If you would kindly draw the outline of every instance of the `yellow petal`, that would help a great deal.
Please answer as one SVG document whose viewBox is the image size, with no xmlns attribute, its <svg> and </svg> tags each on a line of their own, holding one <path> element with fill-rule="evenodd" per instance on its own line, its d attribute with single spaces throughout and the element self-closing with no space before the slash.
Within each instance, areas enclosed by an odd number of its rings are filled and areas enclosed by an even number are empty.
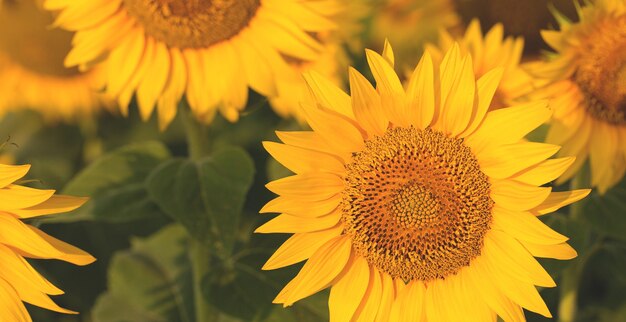
<svg viewBox="0 0 626 322">
<path fill-rule="evenodd" d="M 524 313 L 520 306 L 512 301 L 499 290 L 489 278 L 490 273 L 485 267 L 484 260 L 477 259 L 472 262 L 471 269 L 462 270 L 460 278 L 467 279 L 470 288 L 478 291 L 480 295 L 489 306 L 492 309 L 505 321 L 520 322 L 525 322 Z"/>
<path fill-rule="evenodd" d="M 478 155 L 481 170 L 491 178 L 502 179 L 508 178 L 528 168 L 536 165 L 557 153 L 560 148 L 559 146 L 542 143 L 530 142 L 521 141 L 517 143 L 504 145 L 492 148 L 487 148 Z"/>
<path fill-rule="evenodd" d="M 339 113 L 351 119 L 355 117 L 351 107 L 350 97 L 329 80 L 313 70 L 303 73 L 303 76 L 309 89 L 316 100 L 320 104 L 324 107 Z"/>
<path fill-rule="evenodd" d="M 30 165 L 8 165 L 0 164 L 0 188 L 3 188 L 10 184 L 11 184 L 20 179 L 26 175 L 30 169 Z"/>
<path fill-rule="evenodd" d="M 530 212 L 537 215 L 541 215 L 550 213 L 570 204 L 582 199 L 588 195 L 592 191 L 589 189 L 581 189 L 577 190 L 558 192 L 551 192 L 547 198 L 539 205 L 530 210 Z"/>
<path fill-rule="evenodd" d="M 539 126 L 550 118 L 551 112 L 547 107 L 546 101 L 539 101 L 496 110 L 489 112 L 478 129 L 471 135 L 467 137 L 466 142 L 477 155 L 486 145 L 498 145 L 515 143 L 522 139 L 525 135 Z"/>
<path fill-rule="evenodd" d="M 187 72 L 184 59 L 179 49 L 175 48 L 170 49 L 171 62 L 168 82 L 161 97 L 158 100 L 158 122 L 160 131 L 164 131 L 176 116 L 178 104 L 181 101 L 187 85 Z"/>
<path fill-rule="evenodd" d="M 2 312 L 3 316 L 7 321 L 22 322 L 32 322 L 32 320 L 24 305 L 17 294 L 15 289 L 6 281 L 0 277 L 0 312 Z"/>
<path fill-rule="evenodd" d="M 524 282 L 530 283 L 544 287 L 555 287 L 556 285 L 552 278 L 525 248 L 516 240 L 505 233 L 497 230 L 491 230 L 486 236 L 481 256 L 490 256 L 490 258 L 496 258 L 501 268 L 520 280 Z"/>
<path fill-rule="evenodd" d="M 364 146 L 364 139 L 358 127 L 352 122 L 344 116 L 333 111 L 306 104 L 302 104 L 302 110 L 306 120 L 309 125 L 325 142 L 335 150 L 341 152 L 351 152 L 360 151 Z"/>
<path fill-rule="evenodd" d="M 560 244 L 570 239 L 553 230 L 542 222 L 535 216 L 528 212 L 524 211 L 513 211 L 500 207 L 496 205 L 493 210 L 493 228 L 503 231 L 509 234 L 519 240 L 523 240 L 539 244 Z"/>
<path fill-rule="evenodd" d="M 29 218 L 52 214 L 68 212 L 76 209 L 84 204 L 89 199 L 79 197 L 60 195 L 54 195 L 47 200 L 34 206 L 22 209 L 12 210 L 10 212 L 22 218 Z"/>
<path fill-rule="evenodd" d="M 260 213 L 284 213 L 295 216 L 307 218 L 320 217 L 328 214 L 337 208 L 342 199 L 339 195 L 323 201 L 304 201 L 293 198 L 281 197 L 277 197 L 266 204 L 260 211 Z"/>
<path fill-rule="evenodd" d="M 21 209 L 35 206 L 51 198 L 55 191 L 53 190 L 45 190 L 37 189 L 15 185 L 10 185 L 0 190 L 0 209 L 7 211 L 15 209 Z"/>
<path fill-rule="evenodd" d="M 36 291 L 52 295 L 58 295 L 63 294 L 63 291 L 59 289 L 42 276 L 22 257 L 18 255 L 12 250 L 0 243 L 0 260 L 2 263 L 2 270 L 0 270 L 0 278 L 2 278 L 21 288 L 27 288 L 36 290 Z"/>
<path fill-rule="evenodd" d="M 377 90 L 379 91 L 382 103 L 384 103 L 383 108 L 389 120 L 394 124 L 401 126 L 406 126 L 408 124 L 404 107 L 405 95 L 402 85 L 396 73 L 393 69 L 389 62 L 376 52 L 366 49 L 366 55 L 369 66 L 376 81 Z"/>
<path fill-rule="evenodd" d="M 502 266 L 499 264 L 498 259 L 490 256 L 480 256 L 484 259 L 490 274 L 486 278 L 490 281 L 495 282 L 499 289 L 509 298 L 523 307 L 529 310 L 549 318 L 552 317 L 547 307 L 534 286 L 530 283 L 523 282 L 516 278 Z"/>
<path fill-rule="evenodd" d="M 352 105 L 356 119 L 361 126 L 371 135 L 383 135 L 387 128 L 389 122 L 385 114 L 382 109 L 380 96 L 366 78 L 350 66 L 349 73 L 349 77 Z"/>
<path fill-rule="evenodd" d="M 478 79 L 476 83 L 477 99 L 477 103 L 469 125 L 465 131 L 460 135 L 463 137 L 470 135 L 478 128 L 483 121 L 491 103 L 494 95 L 500 83 L 504 72 L 503 68 L 499 67 L 491 70 Z"/>
<path fill-rule="evenodd" d="M 375 321 L 389 321 L 390 316 L 392 309 L 393 304 L 396 296 L 394 288 L 394 282 L 392 278 L 388 274 L 380 271 L 382 291 L 381 296 L 380 305 L 377 312 Z"/>
<path fill-rule="evenodd" d="M 353 317 L 357 309 L 363 298 L 368 287 L 370 276 L 370 270 L 367 261 L 362 257 L 358 255 L 353 255 L 352 259 L 336 283 L 331 288 L 329 299 L 329 305 L 330 321 L 350 321 Z"/>
<path fill-rule="evenodd" d="M 34 227 L 26 225 L 19 220 L 0 214 L 0 238 L 4 244 L 10 246 L 15 249 L 18 253 L 30 258 L 53 259 L 57 259 L 69 262 L 78 265 L 86 265 L 91 263 L 96 260 L 92 256 L 81 250 L 46 234 Z"/>
<path fill-rule="evenodd" d="M 297 174 L 316 171 L 328 171 L 340 175 L 346 172 L 342 160 L 335 156 L 328 154 L 307 149 L 271 142 L 263 142 L 263 145 L 270 154 L 285 167 Z"/>
<path fill-rule="evenodd" d="M 567 157 L 563 158 L 553 159 L 546 160 L 519 173 L 510 178 L 517 181 L 532 185 L 542 185 L 554 180 L 564 173 L 574 162 L 576 158 L 574 157 Z"/>
<path fill-rule="evenodd" d="M 451 62 L 445 66 L 442 62 L 441 79 L 441 104 L 442 108 L 441 113 L 441 124 L 443 132 L 452 136 L 455 136 L 463 132 L 467 127 L 471 118 L 474 113 L 475 81 L 471 55 L 466 55 L 459 64 Z M 460 68 L 460 70 L 450 70 L 450 68 Z M 454 75 L 453 79 L 449 79 L 449 75 Z M 454 57 L 451 59 L 459 59 L 459 57 Z"/>
<path fill-rule="evenodd" d="M 434 68 L 432 59 L 429 52 L 426 51 L 410 77 L 409 83 L 407 89 L 407 100 L 406 107 L 410 124 L 420 129 L 424 129 L 430 125 L 433 120 L 435 112 L 435 101 L 436 103 L 435 91 Z"/>
<path fill-rule="evenodd" d="M 318 231 L 320 230 L 329 229 L 337 224 L 341 218 L 341 213 L 336 211 L 330 214 L 316 218 L 306 218 L 284 214 L 282 214 L 271 220 L 255 230 L 255 233 L 298 233 Z"/>
<path fill-rule="evenodd" d="M 302 261 L 312 256 L 323 244 L 340 235 L 343 228 L 340 225 L 331 229 L 307 233 L 301 233 L 295 234 L 286 241 L 276 251 L 268 260 L 262 268 L 264 270 L 272 270 L 291 265 Z"/>
<path fill-rule="evenodd" d="M 376 321 L 376 316 L 380 306 L 386 305 L 382 301 L 383 288 L 380 274 L 377 269 L 372 267 L 370 270 L 370 274 L 368 287 L 359 306 L 354 315 L 353 320 L 361 322 L 372 322 Z"/>
<path fill-rule="evenodd" d="M 392 46 L 388 40 L 389 39 L 385 39 L 383 49 L 382 55 L 389 64 L 389 65 L 393 67 L 395 63 L 395 57 Z"/>
<path fill-rule="evenodd" d="M 533 256 L 537 257 L 546 258 L 550 258 L 562 260 L 568 260 L 577 257 L 577 252 L 569 244 L 565 243 L 558 244 L 554 245 L 549 245 L 535 244 L 526 241 L 520 240 L 522 244 Z"/>
<path fill-rule="evenodd" d="M 536 207 L 546 200 L 550 194 L 552 188 L 548 187 L 540 187 L 532 186 L 510 180 L 491 180 L 491 196 L 497 205 L 510 210 L 528 210 Z"/>
<path fill-rule="evenodd" d="M 390 317 L 390 321 L 417 322 L 422 321 L 425 314 L 426 314 L 424 304 L 427 291 L 424 284 L 420 281 L 411 281 L 398 295 L 393 304 Z"/>
<path fill-rule="evenodd" d="M 279 179 L 271 182 L 266 185 L 267 189 L 279 195 L 283 195 L 297 198 L 301 200 L 319 201 L 326 200 L 334 196 L 344 190 L 344 184 L 343 179 L 333 174 L 321 172 L 311 172 L 300 174 Z"/>
<path fill-rule="evenodd" d="M 352 247 L 350 239 L 344 236 L 337 236 L 324 244 L 311 256 L 294 279 L 290 281 L 276 297 L 273 303 L 283 303 L 284 306 L 290 306 L 295 302 L 316 293 L 325 288 L 343 271 L 350 257 Z"/>
<path fill-rule="evenodd" d="M 275 133 L 281 141 L 288 145 L 317 151 L 329 154 L 334 154 L 340 156 L 344 161 L 348 161 L 352 158 L 350 153 L 341 153 L 326 143 L 322 137 L 317 133 L 313 131 L 276 131 Z"/>
</svg>

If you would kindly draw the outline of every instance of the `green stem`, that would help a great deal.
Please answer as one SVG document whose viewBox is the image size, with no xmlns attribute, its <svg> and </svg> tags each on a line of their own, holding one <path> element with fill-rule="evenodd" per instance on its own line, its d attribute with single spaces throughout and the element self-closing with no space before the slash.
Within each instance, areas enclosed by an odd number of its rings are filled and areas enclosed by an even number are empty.
<svg viewBox="0 0 626 322">
<path fill-rule="evenodd" d="M 594 245 L 588 249 L 581 250 L 582 255 L 563 271 L 560 283 L 560 299 L 558 309 L 558 321 L 563 322 L 573 322 L 576 318 L 577 310 L 578 292 L 583 270 L 588 259 L 591 255 L 596 245 Z M 586 188 L 590 185 L 588 165 L 586 165 L 581 170 L 572 180 L 569 188 L 573 190 L 581 188 Z M 575 221 L 580 220 L 583 210 L 584 202 L 578 202 L 570 205 L 569 219 Z"/>
<path fill-rule="evenodd" d="M 192 238 L 189 250 L 189 254 L 192 267 L 194 300 L 196 321 L 200 322 L 217 320 L 219 315 L 206 300 L 202 290 L 204 277 L 208 275 L 211 269 L 211 249 L 205 242 Z M 192 113 L 187 105 L 182 103 L 179 112 L 182 123 L 185 130 L 188 149 L 189 158 L 193 160 L 197 160 L 209 155 L 211 150 L 211 145 L 209 132 L 209 128 L 198 121 Z"/>
<path fill-rule="evenodd" d="M 198 121 L 187 106 L 182 106 L 179 110 L 180 115 L 186 135 L 188 147 L 188 153 L 190 158 L 196 160 L 209 155 L 211 148 L 211 144 L 209 132 L 209 127 L 206 126 Z"/>
<path fill-rule="evenodd" d="M 218 314 L 205 299 L 205 297 L 202 291 L 203 279 L 209 272 L 211 268 L 209 247 L 200 241 L 192 239 L 189 249 L 190 259 L 192 265 L 193 281 L 194 302 L 196 318 L 195 320 L 199 322 L 208 321 L 215 321 Z"/>
</svg>

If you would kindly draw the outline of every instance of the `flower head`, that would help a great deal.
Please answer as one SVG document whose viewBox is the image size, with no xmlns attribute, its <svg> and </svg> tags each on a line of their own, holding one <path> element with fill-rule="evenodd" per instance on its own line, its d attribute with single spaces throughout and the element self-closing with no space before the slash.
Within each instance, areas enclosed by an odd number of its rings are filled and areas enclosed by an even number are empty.
<svg viewBox="0 0 626 322">
<path fill-rule="evenodd" d="M 0 79 L 0 113 L 19 108 L 35 109 L 49 119 L 63 119 L 68 120 L 93 114 L 103 107 L 111 107 L 111 102 L 94 90 L 100 85 L 100 72 L 96 69 L 83 74 L 77 68 L 67 68 L 63 66 L 63 58 L 71 49 L 71 33 L 59 30 L 50 30 L 49 26 L 53 20 L 52 15 L 41 8 L 36 0 L 0 0 Z"/>
<path fill-rule="evenodd" d="M 560 24 L 560 30 L 543 30 L 542 37 L 556 52 L 548 54 L 543 62 L 533 64 L 529 67 L 533 74 L 542 79 L 539 84 L 542 88 L 535 95 L 551 99 L 551 107 L 555 110 L 546 141 L 564 146 L 561 155 L 577 155 L 577 161 L 557 182 L 563 182 L 574 176 L 585 162 L 589 158 L 592 176 L 591 183 L 602 193 L 606 191 L 620 180 L 626 171 L 626 0 L 599 0 L 578 10 L 580 21 L 574 24 L 557 11 L 556 16 Z"/>
<path fill-rule="evenodd" d="M 454 43 L 458 42 L 463 53 L 468 53 L 472 56 L 475 76 L 479 77 L 496 68 L 501 67 L 503 71 L 502 79 L 491 102 L 490 110 L 509 106 L 521 101 L 533 90 L 532 77 L 524 70 L 520 64 L 524 47 L 524 39 L 520 37 L 504 37 L 504 29 L 502 24 L 496 24 L 483 36 L 479 20 L 473 19 L 469 25 L 464 35 L 457 40 L 445 29 L 440 30 L 439 45 L 427 44 L 426 48 L 432 54 L 435 61 L 440 62 L 443 58 L 444 53 L 451 48 Z"/>
<path fill-rule="evenodd" d="M 264 142 L 267 151 L 295 175 L 271 182 L 266 187 L 279 195 L 260 211 L 281 214 L 256 230 L 261 233 L 294 233 L 265 264 L 264 269 L 275 269 L 307 260 L 300 272 L 276 297 L 275 302 L 288 306 L 327 287 L 331 287 L 329 303 L 331 321 L 365 320 L 370 321 L 434 321 L 491 320 L 496 313 L 507 321 L 524 320 L 522 307 L 549 317 L 551 315 L 534 286 L 553 287 L 555 282 L 533 257 L 571 259 L 577 254 L 566 242 L 568 238 L 547 227 L 537 217 L 554 211 L 587 195 L 589 190 L 554 192 L 543 185 L 557 177 L 570 166 L 574 158 L 547 159 L 558 151 L 558 146 L 524 141 L 522 137 L 551 117 L 546 102 L 533 102 L 492 111 L 488 109 L 502 75 L 502 68 L 488 71 L 476 81 L 471 55 L 462 55 L 458 45 L 453 45 L 437 66 L 428 53 L 424 54 L 404 89 L 392 66 L 394 60 L 390 46 L 382 55 L 367 50 L 368 63 L 376 81 L 376 88 L 354 69 L 349 72 L 351 97 L 314 72 L 305 76 L 316 103 L 303 105 L 303 112 L 312 131 L 276 133 L 283 143 Z"/>
<path fill-rule="evenodd" d="M 288 69 L 285 56 L 306 61 L 315 60 L 324 48 L 311 34 L 332 29 L 336 25 L 327 16 L 336 10 L 336 1 L 307 0 L 303 1 L 252 0 L 98 0 L 86 2 L 67 0 L 47 0 L 46 9 L 60 12 L 55 24 L 76 32 L 72 48 L 65 61 L 66 66 L 89 66 L 103 59 L 108 72 L 105 78 L 106 92 L 117 98 L 124 114 L 128 113 L 129 102 L 135 93 L 142 118 L 149 118 L 156 105 L 160 127 L 165 128 L 175 116 L 178 103 L 185 95 L 193 113 L 202 121 L 210 122 L 218 109 L 227 120 L 236 121 L 248 98 L 248 86 L 264 96 L 276 96 L 276 77 Z"/>
<path fill-rule="evenodd" d="M 24 258 L 43 259 L 56 259 L 79 265 L 87 265 L 95 260 L 92 256 L 73 246 L 48 235 L 36 227 L 26 224 L 22 220 L 41 216 L 66 212 L 76 209 L 85 202 L 84 198 L 56 195 L 53 190 L 39 190 L 18 185 L 14 182 L 25 176 L 29 169 L 29 165 L 14 166 L 0 164 L 0 311 L 3 317 L 10 321 L 24 322 L 32 320 L 22 302 L 26 302 L 30 304 L 61 313 L 77 313 L 60 307 L 51 300 L 48 295 L 59 295 L 64 293 L 41 276 Z"/>
</svg>

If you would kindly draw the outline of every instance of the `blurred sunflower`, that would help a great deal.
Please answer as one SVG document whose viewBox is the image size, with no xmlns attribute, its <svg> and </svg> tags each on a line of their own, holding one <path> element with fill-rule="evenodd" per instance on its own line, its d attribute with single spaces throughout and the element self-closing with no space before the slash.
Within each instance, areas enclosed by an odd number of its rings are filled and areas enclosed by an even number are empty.
<svg viewBox="0 0 626 322">
<path fill-rule="evenodd" d="M 458 42 L 463 53 L 469 53 L 473 59 L 475 76 L 480 77 L 496 67 L 503 67 L 502 79 L 493 97 L 489 110 L 511 106 L 533 90 L 532 77 L 520 66 L 525 40 L 521 37 L 510 37 L 503 38 L 504 32 L 502 24 L 496 24 L 483 36 L 479 20 L 473 19 L 469 25 L 464 35 L 456 39 L 446 30 L 441 30 L 438 45 L 427 44 L 426 46 L 436 62 L 440 62 L 443 58 L 444 53 L 452 47 L 454 43 Z"/>
<path fill-rule="evenodd" d="M 3 320 L 20 322 L 25 321 L 32 321 L 22 301 L 37 306 L 57 312 L 73 314 L 74 312 L 60 307 L 51 300 L 48 295 L 59 295 L 64 293 L 41 276 L 24 258 L 45 259 L 58 259 L 78 265 L 87 265 L 95 260 L 92 256 L 77 248 L 48 235 L 37 228 L 22 222 L 22 220 L 47 215 L 70 211 L 76 209 L 84 203 L 86 199 L 68 196 L 54 195 L 54 190 L 40 190 L 13 184 L 28 172 L 30 165 L 17 166 L 0 164 L 0 310 Z"/>
<path fill-rule="evenodd" d="M 337 3 L 333 0 L 280 1 L 276 0 L 193 0 L 96 0 L 92 1 L 46 0 L 46 9 L 60 12 L 55 24 L 77 32 L 73 42 L 74 47 L 65 60 L 66 66 L 85 66 L 103 60 L 108 72 L 106 76 L 106 92 L 117 98 L 123 114 L 127 114 L 129 102 L 135 92 L 142 119 L 148 119 L 156 104 L 160 128 L 166 127 L 175 116 L 177 105 L 184 94 L 193 112 L 203 122 L 210 122 L 218 109 L 229 121 L 236 121 L 248 98 L 248 86 L 264 96 L 276 96 L 276 76 L 288 71 L 284 56 L 305 61 L 316 60 L 324 47 L 311 34 L 331 30 L 337 26 L 326 16 L 336 11 Z"/>
<path fill-rule="evenodd" d="M 308 71 L 314 71 L 333 81 L 336 86 L 343 87 L 346 81 L 344 77 L 345 71 L 350 63 L 349 50 L 356 50 L 361 47 L 360 36 L 364 28 L 363 21 L 370 12 L 371 0 L 340 0 L 336 12 L 331 14 L 331 18 L 338 26 L 335 30 L 315 33 L 315 38 L 323 45 L 323 49 L 318 58 L 312 61 L 305 61 L 288 57 L 289 71 L 277 76 L 277 96 L 270 98 L 270 104 L 277 113 L 285 118 L 293 116 L 298 120 L 304 123 L 304 117 L 301 112 L 300 103 L 311 99 L 302 74 Z"/>
<path fill-rule="evenodd" d="M 543 30 L 542 37 L 557 52 L 548 54 L 543 62 L 530 65 L 528 69 L 537 76 L 543 78 L 538 96 L 550 98 L 554 113 L 549 132 L 547 136 L 547 142 L 562 145 L 561 155 L 576 155 L 577 159 L 573 166 L 556 181 L 561 183 L 573 177 L 589 157 L 592 177 L 591 184 L 603 193 L 620 180 L 626 171 L 626 0 L 598 0 L 578 10 L 580 22 L 574 23 L 556 11 L 556 15 L 561 30 Z"/>
<path fill-rule="evenodd" d="M 82 74 L 76 68 L 70 69 L 64 67 L 63 58 L 71 49 L 71 34 L 64 31 L 48 29 L 54 18 L 41 7 L 39 0 L 0 0 L 0 79 L 0 114 L 10 109 L 27 108 L 38 110 L 46 117 L 54 119 L 60 118 L 69 119 L 89 115 L 103 106 L 111 104 L 93 90 L 100 85 L 97 70 Z"/>
<path fill-rule="evenodd" d="M 552 192 L 550 187 L 541 186 L 557 177 L 572 164 L 574 157 L 546 160 L 558 150 L 558 146 L 522 141 L 523 136 L 547 120 L 551 113 L 544 102 L 535 102 L 488 112 L 490 102 L 500 80 L 502 69 L 488 72 L 476 81 L 470 55 L 462 56 L 456 44 L 446 54 L 439 69 L 435 67 L 428 53 L 424 55 L 404 89 L 390 62 L 394 61 L 390 48 L 381 55 L 367 50 L 367 59 L 377 84 L 377 90 L 353 68 L 349 73 L 351 97 L 316 74 L 305 75 L 316 102 L 312 105 L 304 105 L 305 116 L 313 131 L 276 133 L 284 143 L 264 142 L 267 152 L 297 175 L 270 182 L 266 187 L 279 195 L 260 211 L 281 214 L 256 230 L 260 233 L 294 233 L 265 264 L 264 269 L 275 269 L 308 260 L 299 273 L 276 297 L 275 302 L 287 306 L 330 286 L 329 304 L 331 321 L 437 321 L 494 320 L 496 314 L 508 321 L 524 321 L 522 307 L 546 316 L 551 315 L 534 286 L 552 287 L 556 284 L 533 256 L 561 259 L 571 259 L 577 254 L 566 242 L 568 238 L 552 230 L 536 218 L 587 196 L 588 190 Z"/>
<path fill-rule="evenodd" d="M 371 11 L 376 13 L 372 18 L 369 34 L 368 46 L 378 48 L 387 38 L 391 43 L 396 44 L 394 49 L 399 62 L 404 64 L 401 68 L 414 66 L 421 55 L 424 43 L 436 41 L 440 29 L 450 29 L 460 26 L 461 21 L 455 10 L 455 3 L 451 0 L 373 0 L 375 8 Z"/>
</svg>

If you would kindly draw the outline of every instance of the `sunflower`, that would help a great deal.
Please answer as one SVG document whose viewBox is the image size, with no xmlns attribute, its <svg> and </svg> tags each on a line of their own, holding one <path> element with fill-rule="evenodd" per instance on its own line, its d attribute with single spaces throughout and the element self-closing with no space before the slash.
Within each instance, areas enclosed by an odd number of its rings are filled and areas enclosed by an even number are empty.
<svg viewBox="0 0 626 322">
<path fill-rule="evenodd" d="M 218 109 L 227 120 L 236 121 L 248 98 L 248 86 L 260 94 L 271 97 L 277 94 L 275 77 L 288 71 L 285 57 L 306 61 L 316 60 L 324 47 L 310 34 L 330 30 L 337 26 L 327 17 L 338 10 L 335 0 L 193 0 L 96 0 L 90 1 L 46 0 L 46 9 L 60 12 L 55 24 L 76 32 L 74 47 L 64 61 L 67 66 L 88 66 L 103 60 L 108 72 L 105 80 L 107 93 L 117 98 L 123 114 L 127 114 L 129 102 L 135 92 L 141 117 L 148 119 L 156 105 L 160 127 L 165 128 L 175 116 L 177 105 L 184 94 L 193 113 L 203 122 L 210 122 Z"/>
<path fill-rule="evenodd" d="M 425 43 L 436 41 L 440 29 L 452 29 L 460 26 L 461 21 L 455 10 L 454 0 L 373 0 L 376 14 L 372 18 L 368 44 L 376 48 L 382 45 L 387 38 L 392 44 L 403 44 L 400 46 L 396 45 L 395 49 L 398 60 L 405 65 L 399 67 L 415 66 Z"/>
<path fill-rule="evenodd" d="M 331 287 L 329 305 L 331 321 L 443 321 L 494 320 L 497 314 L 507 321 L 524 321 L 522 307 L 546 316 L 550 313 L 534 286 L 552 287 L 556 284 L 532 256 L 562 259 L 571 259 L 577 254 L 566 242 L 568 238 L 552 230 L 537 218 L 583 198 L 589 190 L 554 192 L 543 185 L 557 177 L 571 165 L 575 158 L 547 159 L 558 150 L 559 146 L 524 141 L 522 137 L 551 117 L 546 102 L 533 102 L 488 112 L 488 107 L 502 75 L 502 69 L 494 69 L 475 81 L 471 55 L 462 55 L 458 45 L 453 45 L 437 69 L 428 52 L 421 58 L 405 90 L 393 68 L 392 50 L 386 50 L 383 55 L 367 50 L 367 59 L 377 85 L 376 90 L 357 70 L 349 69 L 351 97 L 314 72 L 306 75 L 307 83 L 316 100 L 314 104 L 303 104 L 303 110 L 312 131 L 276 133 L 284 143 L 263 142 L 270 155 L 296 174 L 270 183 L 266 187 L 280 196 L 266 204 L 260 212 L 281 214 L 257 229 L 258 233 L 294 233 L 265 263 L 263 270 L 276 269 L 307 260 L 297 276 L 286 285 L 273 302 L 288 306 L 327 287 Z"/>
<path fill-rule="evenodd" d="M 271 107 L 282 117 L 294 116 L 298 120 L 304 123 L 304 117 L 300 111 L 300 102 L 309 100 L 310 96 L 304 80 L 301 74 L 308 71 L 314 71 L 333 81 L 337 86 L 343 87 L 346 80 L 343 76 L 345 70 L 350 65 L 349 51 L 361 47 L 360 36 L 364 28 L 363 20 L 370 12 L 371 5 L 370 0 L 340 0 L 337 12 L 330 17 L 339 26 L 334 30 L 316 33 L 315 36 L 324 47 L 318 58 L 312 61 L 305 61 L 292 58 L 288 59 L 289 67 L 289 72 L 277 76 L 277 95 L 269 99 Z"/>
<path fill-rule="evenodd" d="M 45 259 L 58 259 L 78 265 L 87 265 L 95 260 L 92 256 L 75 247 L 48 235 L 39 229 L 25 223 L 21 220 L 52 214 L 70 211 L 82 205 L 86 199 L 68 196 L 54 195 L 54 190 L 39 190 L 18 185 L 14 183 L 29 172 L 30 165 L 21 165 L 17 166 L 0 164 L 0 303 L 0 310 L 3 320 L 20 322 L 25 321 L 32 321 L 22 301 L 39 307 L 58 312 L 72 314 L 77 313 L 57 306 L 47 295 L 59 295 L 64 293 L 48 281 L 31 266 L 24 258 Z"/>
<path fill-rule="evenodd" d="M 100 84 L 97 70 L 82 74 L 76 68 L 70 69 L 64 67 L 63 58 L 71 49 L 71 33 L 59 30 L 51 30 L 47 27 L 52 23 L 53 17 L 41 8 L 37 0 L 0 0 L 0 80 L 0 114 L 15 108 L 30 108 L 41 112 L 45 117 L 53 119 L 72 119 L 90 115 L 102 107 L 111 105 L 104 97 L 93 90 Z"/>
<path fill-rule="evenodd" d="M 541 80 L 543 88 L 535 94 L 539 97 L 551 98 L 551 107 L 555 110 L 546 141 L 564 146 L 561 155 L 577 155 L 577 162 L 556 182 L 561 183 L 573 177 L 589 157 L 591 172 L 591 183 L 601 194 L 605 192 L 622 178 L 626 169 L 626 0 L 599 0 L 592 4 L 578 9 L 579 22 L 573 23 L 561 14 L 555 13 L 560 25 L 560 30 L 543 30 L 542 37 L 557 52 L 548 54 L 543 62 L 529 65 L 529 70 Z"/>
<path fill-rule="evenodd" d="M 524 39 L 520 37 L 503 37 L 504 29 L 502 24 L 496 24 L 483 36 L 479 20 L 473 19 L 469 25 L 464 35 L 456 39 L 446 30 L 440 30 L 439 45 L 426 44 L 426 47 L 436 62 L 441 62 L 444 52 L 446 52 L 457 40 L 463 53 L 468 53 L 472 56 L 474 64 L 474 72 L 477 77 L 481 77 L 494 68 L 503 67 L 502 79 L 492 100 L 489 110 L 510 106 L 521 100 L 533 90 L 532 77 L 521 67 L 520 62 L 524 47 Z"/>
</svg>

